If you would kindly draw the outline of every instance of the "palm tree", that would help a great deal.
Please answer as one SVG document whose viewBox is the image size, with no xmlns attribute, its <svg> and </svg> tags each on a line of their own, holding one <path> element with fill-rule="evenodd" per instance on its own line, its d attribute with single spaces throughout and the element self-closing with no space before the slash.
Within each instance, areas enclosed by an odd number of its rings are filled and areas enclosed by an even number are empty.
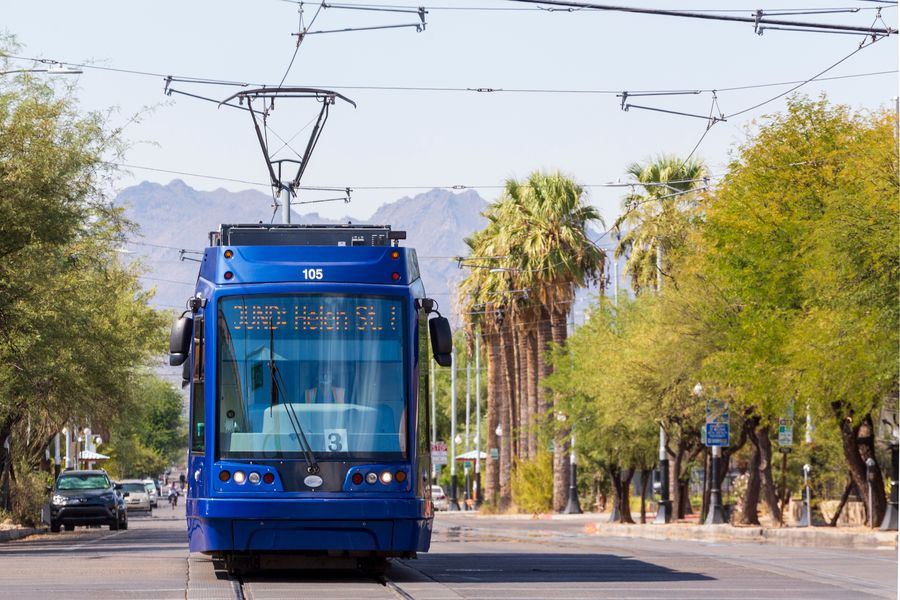
<svg viewBox="0 0 900 600">
<path fill-rule="evenodd" d="M 509 433 L 513 427 L 509 419 L 511 402 L 510 393 L 503 355 L 504 347 L 510 346 L 506 339 L 509 329 L 506 319 L 509 312 L 509 278 L 503 273 L 491 269 L 491 259 L 481 258 L 503 256 L 508 250 L 504 245 L 504 237 L 498 233 L 502 226 L 494 213 L 496 206 L 491 206 L 484 214 L 489 220 L 488 227 L 465 240 L 471 254 L 470 274 L 459 284 L 458 295 L 466 328 L 473 334 L 478 330 L 484 343 L 488 358 L 487 447 L 498 448 L 498 461 L 490 450 L 486 461 L 485 500 L 505 509 L 511 501 L 510 478 L 512 456 Z M 497 426 L 506 435 L 496 436 Z"/>
<path fill-rule="evenodd" d="M 517 274 L 516 280 L 521 289 L 528 289 L 536 304 L 530 307 L 531 315 L 537 317 L 534 357 L 540 362 L 537 370 L 542 378 L 550 374 L 551 368 L 546 357 L 550 341 L 563 346 L 567 336 L 567 317 L 574 301 L 576 288 L 601 280 L 605 258 L 604 252 L 587 237 L 587 226 L 594 221 L 602 222 L 599 212 L 593 207 L 584 203 L 583 189 L 571 179 L 558 172 L 548 174 L 535 172 L 524 183 L 511 178 L 505 185 L 505 194 L 509 201 L 506 208 L 510 216 L 506 233 L 518 251 L 510 256 Z M 570 433 L 565 429 L 555 435 L 553 504 L 554 510 L 560 510 L 565 506 L 569 484 L 568 454 Z M 535 415 L 546 415 L 551 405 L 550 393 L 537 388 Z"/>
<path fill-rule="evenodd" d="M 662 155 L 643 164 L 633 162 L 626 171 L 636 187 L 643 188 L 642 192 L 629 194 L 624 200 L 625 213 L 617 219 L 615 227 L 625 230 L 615 249 L 615 257 L 627 256 L 626 270 L 631 277 L 632 285 L 637 294 L 644 289 L 657 289 L 662 278 L 668 271 L 665 265 L 666 258 L 683 243 L 687 231 L 688 219 L 685 209 L 695 200 L 690 192 L 699 189 L 706 178 L 706 168 L 700 160 L 684 160 L 668 155 Z"/>
</svg>

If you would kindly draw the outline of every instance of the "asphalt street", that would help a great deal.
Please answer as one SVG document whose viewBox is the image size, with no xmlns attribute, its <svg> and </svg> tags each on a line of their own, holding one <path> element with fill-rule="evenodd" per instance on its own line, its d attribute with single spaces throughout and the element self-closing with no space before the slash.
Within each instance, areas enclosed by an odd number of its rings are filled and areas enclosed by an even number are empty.
<svg viewBox="0 0 900 600">
<path fill-rule="evenodd" d="M 206 557 L 187 553 L 182 509 L 159 508 L 151 517 L 131 517 L 128 531 L 78 528 L 73 532 L 40 535 L 0 544 L 0 598 L 72 600 L 139 599 L 254 599 L 311 598 L 317 600 L 358 599 L 426 600 L 499 598 L 504 600 L 625 599 L 844 599 L 897 598 L 897 551 L 889 550 L 831 549 L 789 547 L 751 543 L 714 543 L 636 539 L 586 534 L 587 518 L 546 521 L 475 517 L 462 513 L 438 515 L 431 551 L 415 560 L 396 561 L 382 579 L 353 570 L 274 571 L 230 578 Z"/>
</svg>

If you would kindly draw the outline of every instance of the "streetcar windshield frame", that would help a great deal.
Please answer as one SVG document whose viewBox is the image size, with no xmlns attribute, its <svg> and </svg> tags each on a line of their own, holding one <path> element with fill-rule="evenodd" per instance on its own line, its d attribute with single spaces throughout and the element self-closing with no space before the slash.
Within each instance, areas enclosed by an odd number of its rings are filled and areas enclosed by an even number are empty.
<svg viewBox="0 0 900 600">
<path fill-rule="evenodd" d="M 217 459 L 303 459 L 306 442 L 317 461 L 377 460 L 381 461 L 404 460 L 408 455 L 409 346 L 407 317 L 408 298 L 394 295 L 325 293 L 249 293 L 220 296 L 216 305 L 215 400 L 215 443 Z"/>
</svg>

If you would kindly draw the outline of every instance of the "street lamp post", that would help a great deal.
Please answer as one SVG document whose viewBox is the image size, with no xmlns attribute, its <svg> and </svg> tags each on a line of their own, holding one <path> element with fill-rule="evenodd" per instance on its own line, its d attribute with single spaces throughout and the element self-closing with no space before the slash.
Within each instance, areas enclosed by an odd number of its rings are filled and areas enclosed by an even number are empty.
<svg viewBox="0 0 900 600">
<path fill-rule="evenodd" d="M 804 496 L 801 511 L 801 515 L 798 523 L 798 527 L 809 527 L 811 523 L 810 514 L 810 491 L 808 479 L 811 468 L 809 464 L 804 464 L 802 468 L 804 481 Z"/>
<path fill-rule="evenodd" d="M 666 441 L 666 432 L 662 425 L 660 425 L 659 434 L 659 455 L 660 489 L 660 499 L 654 524 L 665 524 L 671 521 L 672 515 L 669 485 L 669 462 L 667 458 Z"/>
<path fill-rule="evenodd" d="M 721 446 L 716 443 L 712 444 L 709 439 L 709 433 L 707 433 L 707 445 L 711 447 L 711 460 L 710 504 L 704 525 L 717 525 L 726 523 L 721 497 L 721 490 L 719 486 L 719 473 L 721 457 Z M 693 390 L 694 395 L 699 398 L 703 395 L 703 384 L 697 383 Z M 710 410 L 708 406 L 707 411 Z"/>
<path fill-rule="evenodd" d="M 449 511 L 460 511 L 457 495 L 457 487 L 458 483 L 456 471 L 456 446 L 457 412 L 456 375 L 456 354 L 454 348 L 451 352 L 451 452 L 450 461 L 451 477 L 449 507 Z"/>
<path fill-rule="evenodd" d="M 873 494 L 873 488 L 872 484 L 874 476 L 874 470 L 876 463 L 872 457 L 870 457 L 865 460 L 867 480 L 867 497 L 868 501 L 867 505 L 868 511 L 868 520 L 870 529 L 875 527 L 875 525 Z"/>
<path fill-rule="evenodd" d="M 475 376 L 476 398 L 476 440 L 475 477 L 473 485 L 474 507 L 476 510 L 480 508 L 482 491 L 481 490 L 481 462 L 480 458 L 481 450 L 481 404 L 480 381 L 480 332 L 476 330 L 475 339 Z"/>
<path fill-rule="evenodd" d="M 575 436 L 574 432 L 571 438 L 570 457 L 570 480 L 567 504 L 562 514 L 582 514 L 577 492 L 577 483 L 576 474 L 577 476 L 575 445 Z"/>
</svg>

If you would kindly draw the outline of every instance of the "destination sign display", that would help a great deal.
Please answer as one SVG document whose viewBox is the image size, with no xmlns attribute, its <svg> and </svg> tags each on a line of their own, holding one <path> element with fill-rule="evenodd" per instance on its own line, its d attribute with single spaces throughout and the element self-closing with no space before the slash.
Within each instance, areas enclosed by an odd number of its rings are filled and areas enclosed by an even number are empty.
<svg viewBox="0 0 900 600">
<path fill-rule="evenodd" d="M 243 301 L 226 300 L 223 307 L 230 326 L 235 331 L 286 331 L 328 333 L 387 333 L 401 331 L 401 312 L 399 302 L 385 299 L 351 298 L 287 298 L 265 297 L 258 300 L 245 296 Z"/>
</svg>

